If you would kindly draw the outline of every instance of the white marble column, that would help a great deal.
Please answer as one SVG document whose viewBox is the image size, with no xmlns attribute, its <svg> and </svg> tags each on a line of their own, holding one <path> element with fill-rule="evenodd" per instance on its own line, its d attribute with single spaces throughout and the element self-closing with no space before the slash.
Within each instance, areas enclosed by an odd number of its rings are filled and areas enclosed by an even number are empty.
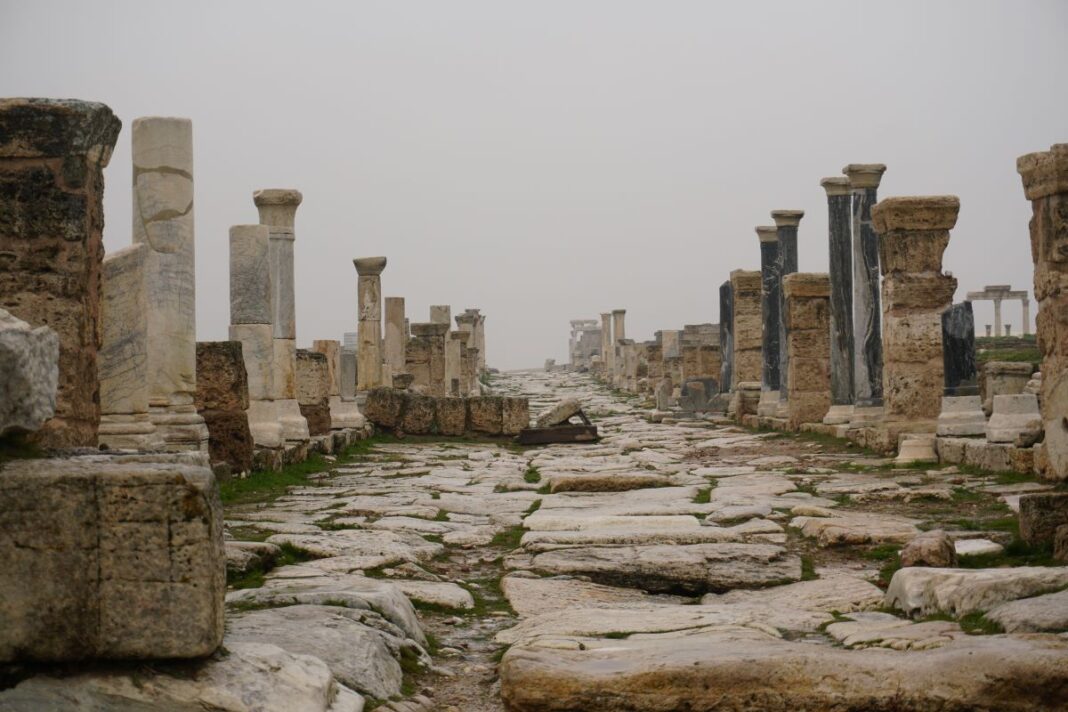
<svg viewBox="0 0 1068 712">
<path fill-rule="evenodd" d="M 300 410 L 296 394 L 296 337 L 294 271 L 295 213 L 303 199 L 300 191 L 289 189 L 266 189 L 257 191 L 253 195 L 254 202 L 259 211 L 260 223 L 269 227 L 269 265 L 272 287 L 273 379 L 275 402 L 284 437 L 288 441 L 306 440 L 310 438 L 307 422 Z"/>
<path fill-rule="evenodd" d="M 195 270 L 192 121 L 183 118 L 145 117 L 134 120 L 132 128 L 133 192 L 133 243 L 146 244 L 150 249 L 145 262 L 147 293 L 147 361 L 150 416 L 168 450 L 207 450 L 208 431 L 203 419 L 196 411 L 194 401 L 196 386 Z"/>
<path fill-rule="evenodd" d="M 383 369 L 382 346 L 382 323 L 381 274 L 387 263 L 386 257 L 368 257 L 353 259 L 358 275 L 358 334 L 357 367 L 357 391 L 362 392 L 383 385 L 382 374 Z"/>
</svg>

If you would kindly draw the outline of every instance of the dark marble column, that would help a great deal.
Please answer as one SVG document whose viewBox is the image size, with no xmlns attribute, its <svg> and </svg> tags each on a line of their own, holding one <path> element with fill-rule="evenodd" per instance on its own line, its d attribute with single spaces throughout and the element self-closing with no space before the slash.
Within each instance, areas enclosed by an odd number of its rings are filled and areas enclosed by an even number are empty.
<svg viewBox="0 0 1068 712">
<path fill-rule="evenodd" d="M 719 338 L 721 357 L 720 392 L 727 393 L 731 391 L 733 358 L 733 292 L 731 282 L 728 280 L 719 287 Z"/>
<path fill-rule="evenodd" d="M 779 337 L 779 371 L 780 377 L 779 397 L 780 405 L 777 413 L 778 417 L 786 417 L 785 404 L 788 398 L 788 378 L 787 373 L 789 353 L 786 347 L 787 339 L 785 313 L 785 294 L 782 288 L 782 280 L 788 275 L 798 272 L 798 228 L 800 220 L 804 215 L 804 211 L 796 210 L 773 210 L 770 214 L 776 224 L 779 247 L 778 257 L 779 301 L 779 321 L 778 325 Z"/>
<path fill-rule="evenodd" d="M 819 182 L 827 193 L 828 215 L 830 297 L 830 335 L 831 407 L 823 421 L 828 424 L 841 424 L 849 422 L 854 398 L 853 275 L 852 271 L 851 216 L 851 193 L 849 179 L 844 177 L 827 177 Z"/>
<path fill-rule="evenodd" d="M 972 302 L 966 301 L 946 309 L 941 316 L 945 386 L 944 396 L 979 396 L 976 361 L 974 316 Z"/>
<path fill-rule="evenodd" d="M 879 408 L 883 403 L 883 366 L 880 293 L 879 241 L 871 223 L 871 208 L 877 203 L 877 190 L 886 166 L 882 164 L 851 164 L 842 169 L 850 182 L 852 196 L 853 286 L 853 318 L 855 345 L 854 372 L 855 406 L 861 408 Z"/>
<path fill-rule="evenodd" d="M 780 385 L 780 334 L 779 330 L 780 312 L 781 281 L 779 271 L 779 246 L 777 228 L 769 226 L 762 226 L 755 228 L 760 242 L 761 264 L 762 363 L 761 376 L 762 403 L 770 401 L 773 393 L 775 402 Z"/>
</svg>

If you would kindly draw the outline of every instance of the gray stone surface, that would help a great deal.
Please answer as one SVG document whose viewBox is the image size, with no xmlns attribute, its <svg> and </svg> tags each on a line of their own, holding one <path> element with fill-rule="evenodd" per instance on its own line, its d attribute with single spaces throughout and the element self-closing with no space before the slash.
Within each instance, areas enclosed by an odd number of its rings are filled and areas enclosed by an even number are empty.
<svg viewBox="0 0 1068 712">
<path fill-rule="evenodd" d="M 551 427 L 565 423 L 582 409 L 582 404 L 578 399 L 572 398 L 568 398 L 563 400 L 548 410 L 538 416 L 535 424 L 537 428 L 542 428 Z"/>
<path fill-rule="evenodd" d="M 58 378 L 59 338 L 53 330 L 44 326 L 35 328 L 0 308 L 0 435 L 12 432 L 27 432 L 36 430 L 55 413 Z"/>
</svg>

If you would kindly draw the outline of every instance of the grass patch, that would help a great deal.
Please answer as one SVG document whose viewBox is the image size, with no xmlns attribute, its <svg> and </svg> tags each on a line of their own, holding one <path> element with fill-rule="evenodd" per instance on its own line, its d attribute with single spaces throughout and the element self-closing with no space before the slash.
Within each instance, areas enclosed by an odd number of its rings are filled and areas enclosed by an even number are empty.
<svg viewBox="0 0 1068 712">
<path fill-rule="evenodd" d="M 522 537 L 526 530 L 521 525 L 509 528 L 494 535 L 490 543 L 491 546 L 511 550 L 518 548 Z"/>
<path fill-rule="evenodd" d="M 901 564 L 898 546 L 894 544 L 884 544 L 868 548 L 859 553 L 862 558 L 872 561 L 882 562 L 879 571 L 879 577 L 876 584 L 885 589 L 889 584 L 895 572 L 901 568 Z"/>
<path fill-rule="evenodd" d="M 712 487 L 701 487 L 692 499 L 695 504 L 710 504 Z"/>
<path fill-rule="evenodd" d="M 537 467 L 533 466 L 529 466 L 524 474 L 524 481 L 531 484 L 535 484 L 541 482 L 541 475 Z"/>
<path fill-rule="evenodd" d="M 313 559 L 314 557 L 288 543 L 284 543 L 280 545 L 281 552 L 267 568 L 257 568 L 241 574 L 232 574 L 227 570 L 227 586 L 236 590 L 262 587 L 265 581 L 265 573 L 271 569 L 287 565 L 299 563 Z"/>
<path fill-rule="evenodd" d="M 918 622 L 944 621 L 949 622 L 956 622 L 964 632 L 970 635 L 987 635 L 1000 634 L 1005 632 L 1001 625 L 986 618 L 984 612 L 973 612 L 957 618 L 947 613 L 936 613 L 921 618 Z"/>
<path fill-rule="evenodd" d="M 539 510 L 542 504 L 542 499 L 535 499 L 527 509 L 524 514 L 529 515 Z"/>
<path fill-rule="evenodd" d="M 811 557 L 803 555 L 801 558 L 801 581 L 809 581 L 818 579 L 818 576 L 815 570 L 815 565 Z"/>
<path fill-rule="evenodd" d="M 958 563 L 958 568 L 993 568 L 1027 566 L 1057 566 L 1064 565 L 1053 558 L 1052 548 L 1048 546 L 1035 546 L 1031 545 L 1016 537 L 1012 542 L 1007 545 L 1002 552 L 995 554 L 986 554 L 962 557 Z"/>
</svg>

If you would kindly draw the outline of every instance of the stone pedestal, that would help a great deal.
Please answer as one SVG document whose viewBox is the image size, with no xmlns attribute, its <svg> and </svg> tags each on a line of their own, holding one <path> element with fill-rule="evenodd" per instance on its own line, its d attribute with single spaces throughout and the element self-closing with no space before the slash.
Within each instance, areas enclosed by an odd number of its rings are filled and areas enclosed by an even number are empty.
<svg viewBox="0 0 1068 712">
<path fill-rule="evenodd" d="M 381 350 L 382 330 L 381 274 L 387 263 L 386 257 L 369 257 L 353 259 L 358 275 L 358 338 L 357 361 L 357 392 L 363 392 L 382 385 L 383 360 Z"/>
<path fill-rule="evenodd" d="M 965 302 L 949 307 L 942 315 L 943 362 L 944 366 L 946 396 L 971 396 L 979 394 L 976 362 L 974 317 L 971 302 Z"/>
<path fill-rule="evenodd" d="M 986 418 L 981 406 L 981 398 L 977 395 L 947 396 L 942 397 L 941 409 L 937 422 L 937 435 L 944 437 L 955 437 L 984 436 L 986 427 Z"/>
<path fill-rule="evenodd" d="M 853 278 L 852 267 L 851 220 L 851 186 L 848 178 L 840 177 L 823 178 L 820 183 L 826 192 L 828 207 L 829 277 L 830 281 L 830 325 L 831 405 L 824 419 L 824 424 L 837 425 L 848 423 L 852 415 L 854 394 Z"/>
<path fill-rule="evenodd" d="M 733 296 L 731 283 L 729 280 L 720 285 L 719 292 L 719 340 L 721 361 L 720 380 L 720 392 L 729 393 L 732 387 L 733 362 L 734 354 L 733 321 Z"/>
<path fill-rule="evenodd" d="M 880 284 L 879 241 L 871 221 L 871 210 L 877 201 L 877 189 L 887 166 L 881 164 L 851 164 L 843 168 L 843 173 L 849 178 L 852 197 L 853 288 L 854 378 L 854 403 L 862 412 L 858 424 L 875 412 L 873 408 L 881 407 L 883 402 L 883 377 L 882 330 L 880 320 Z"/>
<path fill-rule="evenodd" d="M 960 201 L 954 196 L 888 198 L 882 201 L 872 209 L 873 224 L 880 237 L 880 261 L 883 277 L 883 368 L 885 417 L 888 422 L 907 423 L 912 432 L 934 431 L 944 389 L 944 375 L 941 315 L 950 304 L 957 284 L 956 279 L 942 272 L 942 257 L 949 240 L 949 231 L 956 224 Z"/>
<path fill-rule="evenodd" d="M 405 299 L 401 297 L 386 297 L 384 301 L 385 321 L 383 342 L 385 367 L 389 372 L 389 380 L 385 382 L 387 386 L 392 383 L 392 377 L 404 373 L 405 363 L 405 345 L 408 337 L 405 322 Z"/>
<path fill-rule="evenodd" d="M 759 238 L 761 261 L 761 321 L 762 347 L 761 385 L 762 387 L 760 415 L 773 415 L 779 399 L 780 375 L 781 361 L 780 357 L 781 285 L 778 230 L 773 226 L 760 226 L 755 229 Z M 769 394 L 775 393 L 774 398 Z"/>
<path fill-rule="evenodd" d="M 366 426 L 367 420 L 361 412 L 358 405 L 356 388 L 357 378 L 357 333 L 346 333 L 339 357 L 339 396 L 330 396 L 331 429 L 360 428 Z"/>
<path fill-rule="evenodd" d="M 147 294 L 147 355 L 150 416 L 168 450 L 208 450 L 208 429 L 194 406 L 196 382 L 195 272 L 192 121 L 182 118 L 147 117 L 134 120 L 132 128 L 133 191 L 133 242 L 147 245 L 149 249 L 145 262 Z"/>
<path fill-rule="evenodd" d="M 1019 362 L 989 361 L 984 364 L 981 385 L 981 393 L 983 400 L 983 409 L 988 415 L 992 410 L 993 398 L 998 395 L 1012 395 L 1022 393 L 1030 379 L 1033 370 L 1030 363 Z"/>
<path fill-rule="evenodd" d="M 994 397 L 993 412 L 986 426 L 986 436 L 988 441 L 994 443 L 1010 443 L 1022 447 L 1030 447 L 1042 433 L 1043 423 L 1037 398 L 1032 394 L 1000 395 Z"/>
<path fill-rule="evenodd" d="M 285 440 L 275 404 L 275 367 L 274 330 L 272 325 L 273 303 L 273 288 L 270 271 L 270 229 L 265 225 L 238 225 L 230 228 L 230 340 L 240 342 L 247 376 L 249 400 L 248 411 L 249 428 L 256 446 L 274 448 L 281 447 Z"/>
<path fill-rule="evenodd" d="M 145 264 L 149 249 L 145 244 L 136 244 L 105 257 L 102 272 L 100 318 L 102 339 L 98 359 L 101 417 L 97 442 L 110 449 L 162 450 L 164 443 L 149 415 L 146 280 Z"/>
<path fill-rule="evenodd" d="M 329 385 L 329 391 L 328 395 L 332 397 L 340 395 L 340 361 L 341 345 L 339 341 L 335 340 L 314 340 L 312 346 L 312 351 L 323 354 L 326 358 L 326 365 L 328 373 L 327 377 Z"/>
<path fill-rule="evenodd" d="M 59 337 L 59 371 L 54 416 L 29 437 L 44 448 L 95 447 L 100 419 L 97 355 L 99 336 L 101 262 L 103 257 L 103 169 L 108 163 L 122 124 L 106 105 L 72 100 L 4 99 L 0 101 L 0 307 L 34 327 L 49 326 Z"/>
<path fill-rule="evenodd" d="M 1038 306 L 1037 325 L 1038 343 L 1043 357 L 1041 369 L 1043 375 L 1041 400 L 1041 410 L 1045 433 L 1043 456 L 1038 469 L 1046 479 L 1061 480 L 1068 479 L 1068 420 L 1064 417 L 1068 410 L 1068 144 L 1055 144 L 1049 151 L 1024 155 L 1017 160 L 1017 168 L 1022 178 L 1026 197 L 1032 202 L 1032 218 L 1030 222 L 1031 248 L 1034 265 L 1034 291 Z"/>
<path fill-rule="evenodd" d="M 248 378 L 243 355 L 243 344 L 239 341 L 197 342 L 198 379 L 195 404 L 198 412 L 204 419 L 209 432 L 209 455 L 212 465 L 225 462 L 233 473 L 246 473 L 252 470 L 254 442 L 249 425 L 247 411 L 249 404 Z"/>
<path fill-rule="evenodd" d="M 783 315 L 787 339 L 784 345 L 788 354 L 785 384 L 789 391 L 787 398 L 787 427 L 797 431 L 803 423 L 817 423 L 822 421 L 830 405 L 830 282 L 827 274 L 793 273 L 785 276 L 783 281 L 784 309 Z"/>
<path fill-rule="evenodd" d="M 755 382 L 762 383 L 762 346 L 763 336 L 761 303 L 762 285 L 761 273 L 756 271 L 735 270 L 730 273 L 733 299 L 732 323 L 733 347 L 732 383 L 735 388 L 741 383 Z"/>
<path fill-rule="evenodd" d="M 448 332 L 448 324 L 436 323 L 411 323 L 412 338 L 408 345 L 406 359 L 406 371 L 414 376 L 413 384 L 427 389 L 425 394 L 438 397 L 447 395 L 446 378 L 446 336 Z"/>
<path fill-rule="evenodd" d="M 329 406 L 330 392 L 330 372 L 326 356 L 318 352 L 298 349 L 296 353 L 296 394 L 301 413 L 307 422 L 310 435 L 319 435 L 327 433 L 331 430 L 331 414 Z"/>
<path fill-rule="evenodd" d="M 788 381 L 788 367 L 789 353 L 787 347 L 787 330 L 785 316 L 785 293 L 781 285 L 786 276 L 796 272 L 798 268 L 798 248 L 797 239 L 799 222 L 804 215 L 804 211 L 796 210 L 773 210 L 771 216 L 775 222 L 778 240 L 777 269 L 780 288 L 778 293 L 779 307 L 778 339 L 779 343 L 779 389 L 780 403 L 776 413 L 777 417 L 783 418 L 787 417 L 787 401 L 789 392 Z"/>
<path fill-rule="evenodd" d="M 273 335 L 274 400 L 278 409 L 283 438 L 288 441 L 308 440 L 310 436 L 308 423 L 302 415 L 297 397 L 296 370 L 296 336 L 294 270 L 295 213 L 302 201 L 302 193 L 291 189 L 266 189 L 254 192 L 254 202 L 259 212 L 260 224 L 269 227 L 269 266 L 272 288 L 271 306 Z"/>
</svg>

